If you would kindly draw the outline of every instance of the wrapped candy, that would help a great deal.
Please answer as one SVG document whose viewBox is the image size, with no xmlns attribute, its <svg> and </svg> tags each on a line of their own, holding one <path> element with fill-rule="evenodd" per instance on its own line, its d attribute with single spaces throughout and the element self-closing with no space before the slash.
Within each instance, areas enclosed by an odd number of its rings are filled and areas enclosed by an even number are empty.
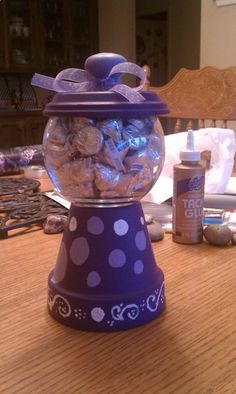
<svg viewBox="0 0 236 394">
<path fill-rule="evenodd" d="M 94 165 L 92 165 L 91 158 L 87 158 L 83 159 L 78 159 L 64 164 L 59 168 L 58 173 L 60 179 L 63 183 L 67 181 L 69 181 L 69 183 L 83 183 L 92 182 L 94 179 Z"/>
<path fill-rule="evenodd" d="M 134 183 L 135 183 L 134 187 L 134 191 L 137 191 L 143 189 L 151 184 L 153 179 L 153 172 L 151 168 L 149 167 L 144 167 L 136 174 Z"/>
<path fill-rule="evenodd" d="M 100 129 L 104 135 L 112 139 L 115 143 L 119 143 L 121 141 L 123 128 L 123 123 L 121 119 L 108 119 L 110 120 L 105 120 L 101 122 L 100 121 L 97 125 Z"/>
<path fill-rule="evenodd" d="M 124 170 L 124 166 L 122 160 L 122 154 L 117 148 L 112 139 L 109 138 L 109 139 L 105 141 L 103 152 L 103 156 L 106 162 L 113 167 L 120 171 L 122 171 Z"/>
<path fill-rule="evenodd" d="M 85 183 L 71 184 L 67 187 L 65 192 L 65 196 L 71 198 L 76 201 L 78 198 L 78 196 L 82 198 L 94 198 L 95 196 L 95 194 L 92 181 L 87 183 Z"/>
<path fill-rule="evenodd" d="M 110 190 L 114 189 L 114 187 L 117 183 L 119 179 L 119 172 L 116 170 L 108 166 L 98 164 L 94 167 L 96 167 L 95 172 L 95 184 L 97 188 L 101 191 Z"/>
<path fill-rule="evenodd" d="M 137 170 L 139 167 L 140 169 L 147 164 L 148 160 L 148 155 L 147 151 L 145 149 L 137 151 L 131 155 L 126 156 L 124 163 L 128 171 L 133 170 Z"/>
<path fill-rule="evenodd" d="M 103 143 L 103 137 L 101 131 L 97 128 L 93 126 L 86 126 L 77 131 L 76 135 L 74 136 L 73 143 L 77 148 L 79 152 L 83 155 L 92 155 L 96 154 L 101 150 Z"/>
<path fill-rule="evenodd" d="M 78 117 L 74 117 L 70 119 L 70 129 L 72 133 L 76 133 L 82 128 L 86 126 L 95 126 L 94 121 L 93 119 Z"/>
<path fill-rule="evenodd" d="M 130 150 L 138 150 L 144 148 L 148 143 L 148 138 L 144 136 L 133 137 L 128 135 L 124 133 L 124 137 L 127 142 L 128 145 Z"/>
<path fill-rule="evenodd" d="M 135 187 L 136 180 L 132 173 L 128 173 L 124 174 L 120 173 L 116 184 L 113 189 L 121 195 L 129 195 L 131 192 L 131 195 Z"/>
<path fill-rule="evenodd" d="M 48 121 L 47 127 L 46 129 L 49 134 L 49 139 L 47 140 L 53 144 L 64 145 L 66 141 L 67 135 L 69 131 L 65 122 L 65 119 L 63 118 L 53 118 Z"/>
<path fill-rule="evenodd" d="M 48 140 L 44 150 L 46 155 L 47 156 L 46 161 L 53 165 L 55 168 L 59 168 L 60 167 L 70 159 L 70 153 L 66 147 L 64 146 L 66 145 L 58 145 L 54 144 L 49 141 Z"/>
<path fill-rule="evenodd" d="M 128 122 L 136 128 L 134 129 L 138 129 L 139 131 L 139 132 L 143 130 L 145 130 L 145 123 L 143 119 L 128 119 Z"/>
<path fill-rule="evenodd" d="M 103 199 L 123 198 L 143 194 L 150 188 L 155 178 L 155 172 L 162 166 L 161 159 L 163 155 L 163 140 L 158 134 L 158 129 L 156 123 L 156 117 L 151 117 L 120 119 L 94 119 L 82 117 L 62 118 L 64 122 L 57 122 L 55 117 L 50 125 L 48 138 L 44 143 L 47 165 L 56 185 L 62 194 L 66 195 L 75 202 L 78 198 Z"/>
</svg>

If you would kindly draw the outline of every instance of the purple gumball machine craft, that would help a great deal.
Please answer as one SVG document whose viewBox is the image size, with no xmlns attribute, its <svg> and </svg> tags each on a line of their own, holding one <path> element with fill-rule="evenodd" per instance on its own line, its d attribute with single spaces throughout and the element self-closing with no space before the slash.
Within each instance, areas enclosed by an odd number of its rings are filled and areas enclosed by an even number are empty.
<svg viewBox="0 0 236 394">
<path fill-rule="evenodd" d="M 121 74 L 130 73 L 145 81 L 144 71 L 137 65 L 129 62 L 121 55 L 106 53 L 101 53 L 89 57 L 85 63 L 85 70 L 69 69 L 61 71 L 55 79 L 35 74 L 31 84 L 57 91 L 52 101 L 46 105 L 44 112 L 49 118 L 43 138 L 43 148 L 46 168 L 56 190 L 71 202 L 67 226 L 64 232 L 54 270 L 49 275 L 48 309 L 50 314 L 62 323 L 78 329 L 98 331 L 112 331 L 132 328 L 146 323 L 156 318 L 165 307 L 164 275 L 156 263 L 146 226 L 140 200 L 152 187 L 160 174 L 164 161 L 164 135 L 157 116 L 168 112 L 165 105 L 154 92 L 141 92 L 142 86 L 131 88 L 121 82 Z"/>
</svg>

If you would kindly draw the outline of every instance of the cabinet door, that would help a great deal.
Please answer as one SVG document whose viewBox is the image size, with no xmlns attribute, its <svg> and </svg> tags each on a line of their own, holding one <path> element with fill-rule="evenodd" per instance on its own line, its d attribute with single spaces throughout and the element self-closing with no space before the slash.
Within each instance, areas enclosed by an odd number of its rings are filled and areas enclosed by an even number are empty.
<svg viewBox="0 0 236 394">
<path fill-rule="evenodd" d="M 68 67 L 78 67 L 83 68 L 85 59 L 98 51 L 98 32 L 97 9 L 97 0 L 0 0 L 0 71 L 23 72 L 44 72 L 48 74 L 54 74 Z"/>
<path fill-rule="evenodd" d="M 25 129 L 24 120 L 16 119 L 18 120 L 4 119 L 6 120 L 1 119 L 0 126 L 0 150 L 7 149 L 12 147 L 25 145 L 26 136 L 25 135 Z"/>
<path fill-rule="evenodd" d="M 6 66 L 6 27 L 4 15 L 4 7 L 3 2 L 0 2 L 0 70 L 5 70 Z"/>
<path fill-rule="evenodd" d="M 67 26 L 65 21 L 66 19 L 65 14 L 66 16 L 67 1 L 61 0 L 40 0 L 38 4 L 41 17 L 41 44 L 42 68 L 48 72 L 59 71 L 64 68 L 68 65 L 68 53 L 66 41 Z"/>
<path fill-rule="evenodd" d="M 35 145 L 42 144 L 43 140 L 43 136 L 45 127 L 48 120 L 48 118 L 41 116 L 39 117 L 34 117 L 28 118 L 25 122 L 26 141 L 25 145 Z"/>
<path fill-rule="evenodd" d="M 6 52 L 6 67 L 11 71 L 28 71 L 35 70 L 38 65 L 36 57 L 37 49 L 37 36 L 35 18 L 36 16 L 35 1 L 25 0 L 3 0 L 4 13 L 6 26 L 5 30 L 7 43 Z"/>
<path fill-rule="evenodd" d="M 69 36 L 68 43 L 70 54 L 70 65 L 73 67 L 84 68 L 84 63 L 87 57 L 97 52 L 98 50 L 98 27 L 97 4 L 97 0 L 68 0 L 69 6 L 69 13 L 68 17 L 69 21 Z"/>
</svg>

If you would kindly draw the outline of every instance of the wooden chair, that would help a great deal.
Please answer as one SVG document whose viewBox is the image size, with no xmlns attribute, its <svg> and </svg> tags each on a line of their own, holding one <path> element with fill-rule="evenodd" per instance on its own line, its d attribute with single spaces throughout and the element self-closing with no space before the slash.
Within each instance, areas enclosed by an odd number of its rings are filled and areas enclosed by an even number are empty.
<svg viewBox="0 0 236 394">
<path fill-rule="evenodd" d="M 175 119 L 174 127 L 172 132 L 178 132 L 194 128 L 192 123 L 197 121 L 197 128 L 212 127 L 220 127 L 227 128 L 227 120 L 236 120 L 236 65 L 225 69 L 219 69 L 209 66 L 196 70 L 191 70 L 184 68 L 180 69 L 178 73 L 166 85 L 158 87 L 150 86 L 150 68 L 146 65 L 142 67 L 147 75 L 148 80 L 145 87 L 146 90 L 152 90 L 157 92 L 161 98 L 167 105 L 170 112 L 165 116 L 171 119 Z"/>
</svg>

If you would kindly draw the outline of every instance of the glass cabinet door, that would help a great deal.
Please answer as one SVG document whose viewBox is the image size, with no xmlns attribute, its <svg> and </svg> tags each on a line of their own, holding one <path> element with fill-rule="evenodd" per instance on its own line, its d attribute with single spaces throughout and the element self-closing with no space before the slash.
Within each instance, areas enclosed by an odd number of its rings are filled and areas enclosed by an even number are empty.
<svg viewBox="0 0 236 394">
<path fill-rule="evenodd" d="M 68 62 L 66 40 L 66 27 L 65 18 L 66 12 L 65 1 L 61 0 L 44 0 L 39 2 L 41 6 L 42 20 L 43 20 L 42 27 L 42 33 L 41 42 L 43 53 L 43 68 L 47 70 L 59 70 L 66 66 Z"/>
<path fill-rule="evenodd" d="M 83 68 L 85 59 L 98 51 L 97 4 L 97 0 L 0 0 L 0 71 L 21 72 L 45 72 L 53 75 L 64 68 L 71 67 L 78 67 Z"/>
<path fill-rule="evenodd" d="M 35 38 L 33 18 L 35 17 L 34 8 L 35 1 L 25 0 L 4 0 L 7 28 L 6 26 L 8 42 L 7 67 L 12 70 L 29 69 L 35 66 Z"/>
<path fill-rule="evenodd" d="M 84 63 L 87 57 L 97 52 L 98 50 L 98 43 L 97 10 L 97 0 L 70 0 L 70 13 L 69 17 L 70 33 L 69 41 L 70 55 L 70 63 L 72 67 L 82 68 L 84 67 Z"/>
<path fill-rule="evenodd" d="M 5 26 L 4 9 L 3 2 L 0 2 L 0 67 L 1 71 L 2 69 L 4 70 L 6 66 L 6 54 L 5 39 L 6 41 L 5 32 Z"/>
</svg>

